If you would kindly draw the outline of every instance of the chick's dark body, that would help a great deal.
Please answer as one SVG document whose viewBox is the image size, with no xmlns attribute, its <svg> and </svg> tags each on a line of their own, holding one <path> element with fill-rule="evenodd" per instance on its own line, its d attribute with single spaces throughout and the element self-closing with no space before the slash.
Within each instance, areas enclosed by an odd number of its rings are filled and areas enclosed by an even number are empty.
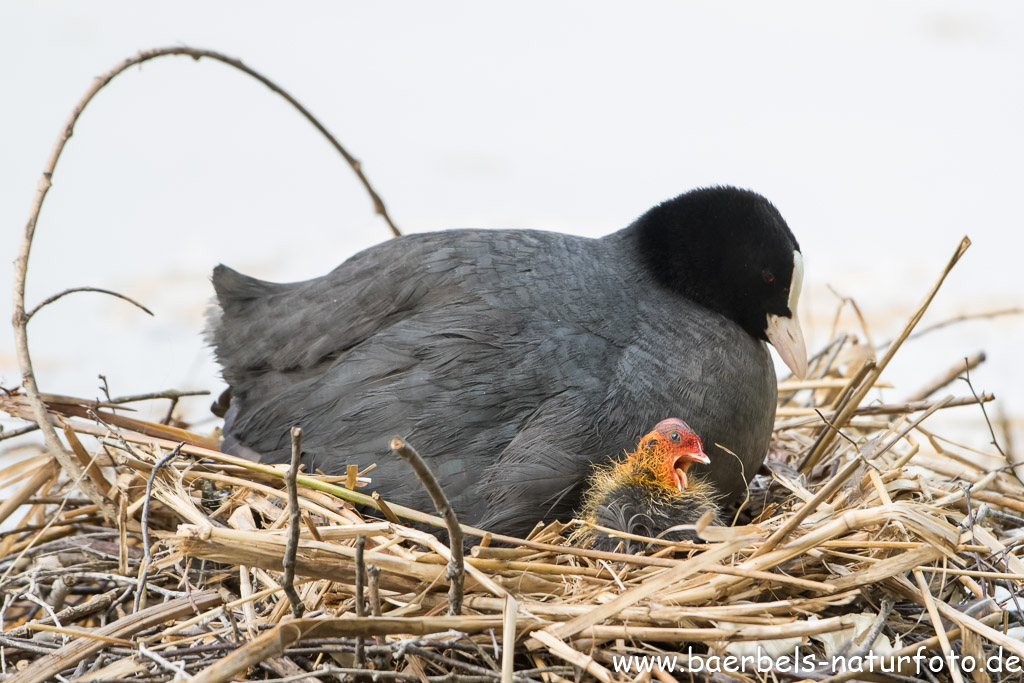
<svg viewBox="0 0 1024 683">
<path fill-rule="evenodd" d="M 289 427 L 301 426 L 306 467 L 337 474 L 348 464 L 378 465 L 371 473 L 374 487 L 386 500 L 429 511 L 429 498 L 404 464 L 387 450 L 390 436 L 403 436 L 418 449 L 439 479 L 462 522 L 513 535 L 525 534 L 539 519 L 567 518 L 577 506 L 592 464 L 622 453 L 655 423 L 669 415 L 683 415 L 705 443 L 714 465 L 708 476 L 728 498 L 742 493 L 741 465 L 714 444 L 725 446 L 743 459 L 746 479 L 754 474 L 768 447 L 776 401 L 775 372 L 766 346 L 735 323 L 656 282 L 638 255 L 636 233 L 630 228 L 597 240 L 537 231 L 464 230 L 400 237 L 358 254 L 322 278 L 286 285 L 257 281 L 220 266 L 213 275 L 221 311 L 213 315 L 210 334 L 233 396 L 224 427 L 225 450 L 275 464 L 289 460 Z"/>
</svg>

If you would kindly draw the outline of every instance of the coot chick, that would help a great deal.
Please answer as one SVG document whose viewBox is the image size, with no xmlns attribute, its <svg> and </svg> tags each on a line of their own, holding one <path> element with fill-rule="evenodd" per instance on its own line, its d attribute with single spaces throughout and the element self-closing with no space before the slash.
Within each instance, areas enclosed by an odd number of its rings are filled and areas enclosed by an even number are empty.
<svg viewBox="0 0 1024 683">
<path fill-rule="evenodd" d="M 671 418 L 659 422 L 652 431 L 643 437 L 635 450 L 618 462 L 607 465 L 598 465 L 590 479 L 580 517 L 595 525 L 642 536 L 663 538 L 667 540 L 698 540 L 694 531 L 673 528 L 682 525 L 694 525 L 706 512 L 712 512 L 716 523 L 719 510 L 716 500 L 720 497 L 712 486 L 702 478 L 690 478 L 686 472 L 693 463 L 710 464 L 709 459 L 697 434 L 682 420 Z M 620 538 L 592 528 L 585 535 L 594 549 L 632 553 L 643 549 L 644 543 L 633 539 Z"/>
<path fill-rule="evenodd" d="M 426 458 L 462 522 L 510 535 L 525 535 L 537 521 L 569 517 L 578 507 L 592 465 L 626 449 L 664 415 L 684 415 L 716 458 L 708 480 L 727 498 L 742 494 L 768 450 L 776 406 L 776 377 L 766 341 L 770 341 L 797 375 L 803 375 L 807 358 L 795 310 L 803 273 L 800 247 L 780 214 L 767 199 L 751 191 L 719 186 L 691 191 L 648 210 L 628 227 L 600 239 L 529 230 L 463 230 L 401 236 L 357 254 L 323 277 L 291 284 L 268 283 L 218 265 L 213 275 L 217 304 L 211 309 L 209 333 L 231 395 L 223 427 L 225 451 L 272 464 L 290 460 L 289 427 L 302 426 L 305 467 L 339 475 L 347 464 L 376 465 L 372 486 L 387 500 L 425 510 L 432 509 L 429 498 L 387 446 L 391 436 L 403 436 Z M 739 456 L 713 451 L 718 443 Z"/>
</svg>

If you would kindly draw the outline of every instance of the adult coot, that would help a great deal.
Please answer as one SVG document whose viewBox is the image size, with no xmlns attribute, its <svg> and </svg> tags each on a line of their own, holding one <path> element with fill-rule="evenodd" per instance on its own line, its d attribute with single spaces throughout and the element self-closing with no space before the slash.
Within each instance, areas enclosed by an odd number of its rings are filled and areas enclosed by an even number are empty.
<svg viewBox="0 0 1024 683">
<path fill-rule="evenodd" d="M 636 449 L 617 462 L 597 466 L 588 483 L 580 516 L 595 525 L 642 536 L 665 538 L 669 540 L 698 540 L 693 530 L 675 528 L 681 525 L 693 525 L 709 511 L 717 523 L 719 493 L 703 479 L 689 479 L 687 471 L 693 463 L 709 464 L 710 460 L 704 451 L 699 436 L 682 420 L 671 418 L 658 423 L 653 430 L 641 439 Z M 587 532 L 591 547 L 602 550 L 634 552 L 643 548 L 643 544 L 633 539 L 620 538 L 596 529 Z"/>
<path fill-rule="evenodd" d="M 224 450 L 271 464 L 289 460 L 291 426 L 304 428 L 304 461 L 310 469 L 339 474 L 346 464 L 376 464 L 372 487 L 388 500 L 427 510 L 430 500 L 403 464 L 388 452 L 388 438 L 399 434 L 419 449 L 440 481 L 462 521 L 507 534 L 525 534 L 538 520 L 568 515 L 577 508 L 592 465 L 628 448 L 649 426 L 665 415 L 685 415 L 716 459 L 708 477 L 726 499 L 741 494 L 766 455 L 775 413 L 777 380 L 765 341 L 770 341 L 797 375 L 805 373 L 806 353 L 795 310 L 803 273 L 798 243 L 774 205 L 756 193 L 727 186 L 695 190 L 653 207 L 625 229 L 599 239 L 530 230 L 461 230 L 402 236 L 357 254 L 323 277 L 292 284 L 268 283 L 219 265 L 212 274 L 218 304 L 210 314 L 210 337 L 231 393 L 224 424 Z"/>
</svg>

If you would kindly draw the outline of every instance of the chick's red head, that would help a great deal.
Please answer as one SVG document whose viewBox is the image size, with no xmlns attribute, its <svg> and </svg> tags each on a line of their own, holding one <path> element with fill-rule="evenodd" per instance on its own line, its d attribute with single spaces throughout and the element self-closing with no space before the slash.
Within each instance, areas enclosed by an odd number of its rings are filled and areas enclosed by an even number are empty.
<svg viewBox="0 0 1024 683">
<path fill-rule="evenodd" d="M 688 487 L 687 469 L 694 463 L 710 464 L 710 460 L 704 451 L 699 436 L 682 420 L 675 418 L 669 418 L 658 423 L 653 430 L 641 439 L 635 452 L 627 457 L 627 462 L 632 459 L 639 458 L 646 460 L 651 468 L 655 470 L 661 483 L 681 491 Z"/>
<path fill-rule="evenodd" d="M 626 453 L 624 458 L 605 465 L 597 465 L 590 479 L 580 516 L 591 524 L 592 547 L 603 550 L 615 550 L 622 541 L 613 531 L 621 531 L 646 537 L 661 536 L 678 540 L 697 538 L 693 531 L 679 529 L 680 525 L 693 525 L 709 512 L 716 518 L 718 513 L 717 492 L 712 484 L 697 477 L 688 481 L 687 471 L 693 463 L 710 464 L 699 437 L 684 421 L 672 418 L 659 422 L 652 431 L 642 437 L 634 451 Z M 626 540 L 627 553 L 641 546 L 636 546 Z"/>
</svg>

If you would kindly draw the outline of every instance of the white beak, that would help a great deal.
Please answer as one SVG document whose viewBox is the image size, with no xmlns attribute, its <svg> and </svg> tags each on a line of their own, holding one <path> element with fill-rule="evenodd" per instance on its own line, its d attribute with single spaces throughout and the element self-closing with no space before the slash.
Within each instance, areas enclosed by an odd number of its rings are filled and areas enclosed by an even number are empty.
<svg viewBox="0 0 1024 683">
<path fill-rule="evenodd" d="M 797 314 L 797 305 L 803 280 L 803 264 L 800 252 L 794 251 L 794 264 L 788 304 L 792 316 L 786 317 L 770 314 L 767 317 L 766 335 L 770 343 L 775 347 L 781 358 L 797 377 L 803 379 L 806 375 L 808 367 L 806 346 Z"/>
<path fill-rule="evenodd" d="M 784 362 L 793 372 L 796 377 L 803 379 L 806 375 L 808 367 L 806 347 L 797 315 L 793 313 L 792 317 L 783 317 L 775 315 L 769 315 L 767 321 L 766 335 L 769 341 L 775 348 Z"/>
</svg>

